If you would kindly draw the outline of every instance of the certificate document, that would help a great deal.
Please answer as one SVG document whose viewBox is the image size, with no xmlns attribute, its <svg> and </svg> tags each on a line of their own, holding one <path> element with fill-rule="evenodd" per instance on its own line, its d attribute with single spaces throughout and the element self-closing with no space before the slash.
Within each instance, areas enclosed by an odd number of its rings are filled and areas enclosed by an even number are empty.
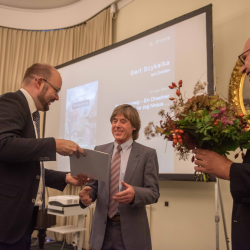
<svg viewBox="0 0 250 250">
<path fill-rule="evenodd" d="M 98 151 L 86 149 L 84 149 L 86 156 L 82 156 L 81 154 L 79 158 L 78 158 L 74 155 L 73 154 L 70 158 L 70 164 L 71 174 L 72 176 L 76 176 L 78 174 L 85 174 L 89 176 L 87 177 L 91 177 L 96 180 L 105 181 L 107 176 L 108 167 L 109 159 L 109 154 Z"/>
</svg>

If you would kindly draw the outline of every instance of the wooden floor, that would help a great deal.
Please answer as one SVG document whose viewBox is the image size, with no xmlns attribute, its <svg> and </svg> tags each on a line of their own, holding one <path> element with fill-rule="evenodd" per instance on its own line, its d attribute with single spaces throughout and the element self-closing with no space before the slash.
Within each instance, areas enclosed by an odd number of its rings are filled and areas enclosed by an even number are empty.
<svg viewBox="0 0 250 250">
<path fill-rule="evenodd" d="M 55 242 L 47 244 L 44 245 L 44 250 L 61 250 L 63 243 L 62 241 L 57 241 L 59 242 Z M 74 247 L 71 245 L 67 245 L 67 243 L 65 243 L 63 250 L 74 250 Z M 39 246 L 37 245 L 35 246 L 31 246 L 31 248 L 29 249 L 34 250 L 38 250 L 39 248 Z M 32 242 L 33 244 L 35 240 L 32 240 Z"/>
</svg>

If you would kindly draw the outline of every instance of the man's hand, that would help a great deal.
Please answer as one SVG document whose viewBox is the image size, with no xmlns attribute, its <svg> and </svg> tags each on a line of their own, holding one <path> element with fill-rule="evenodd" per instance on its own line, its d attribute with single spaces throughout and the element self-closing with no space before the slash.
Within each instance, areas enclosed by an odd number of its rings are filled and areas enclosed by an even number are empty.
<svg viewBox="0 0 250 250">
<path fill-rule="evenodd" d="M 82 186 L 86 184 L 86 183 L 91 181 L 92 179 L 93 178 L 88 178 L 88 176 L 87 175 L 79 174 L 76 176 L 71 176 L 71 173 L 68 173 L 66 176 L 65 182 L 68 184 L 70 184 L 74 186 Z"/>
<path fill-rule="evenodd" d="M 134 188 L 130 185 L 129 185 L 123 181 L 122 180 L 122 185 L 127 189 L 123 191 L 118 193 L 113 197 L 114 201 L 124 204 L 128 204 L 132 202 L 134 200 L 135 194 Z"/>
<path fill-rule="evenodd" d="M 80 153 L 84 156 L 86 155 L 84 151 L 79 145 L 74 142 L 69 140 L 59 139 L 55 139 L 56 145 L 56 152 L 61 155 L 66 156 L 70 156 L 74 154 L 75 154 L 78 159 L 80 157 Z"/>
<path fill-rule="evenodd" d="M 233 162 L 228 159 L 227 158 L 216 153 L 212 151 L 201 149 L 194 149 L 193 152 L 195 155 L 196 153 L 195 158 L 198 159 L 193 162 L 201 167 L 196 166 L 194 169 L 197 171 L 214 175 L 216 177 L 223 179 L 230 180 L 230 169 Z"/>
<path fill-rule="evenodd" d="M 92 200 L 89 195 L 89 193 L 91 189 L 91 187 L 87 186 L 85 187 L 79 192 L 79 196 L 82 203 L 84 205 L 87 207 L 87 206 L 91 205 L 92 201 Z"/>
</svg>

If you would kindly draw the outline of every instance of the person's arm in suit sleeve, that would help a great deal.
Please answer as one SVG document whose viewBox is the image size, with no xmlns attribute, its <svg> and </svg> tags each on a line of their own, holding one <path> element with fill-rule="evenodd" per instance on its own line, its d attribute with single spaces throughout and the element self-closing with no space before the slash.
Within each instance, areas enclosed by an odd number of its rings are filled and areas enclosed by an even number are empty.
<svg viewBox="0 0 250 250">
<path fill-rule="evenodd" d="M 133 201 L 129 204 L 133 207 L 141 206 L 149 204 L 152 204 L 157 202 L 160 195 L 159 192 L 159 186 L 158 182 L 159 168 L 157 156 L 155 149 L 154 151 L 153 149 L 148 158 L 145 166 L 144 177 L 144 183 L 143 187 L 141 187 L 133 186 L 135 192 L 135 196 Z"/>
<path fill-rule="evenodd" d="M 235 203 L 242 204 L 250 204 L 250 164 L 248 163 L 234 163 L 231 165 L 230 172 L 230 186 L 231 194 Z"/>
<path fill-rule="evenodd" d="M 92 181 L 86 184 L 85 187 L 91 187 L 91 190 L 89 192 L 89 198 L 93 199 L 92 200 L 93 203 L 97 198 L 98 186 L 98 180 L 92 180 Z M 87 206 L 84 205 L 81 201 L 81 199 L 80 198 L 79 202 L 80 205 L 83 209 L 87 207 Z M 81 198 L 81 194 L 80 195 L 79 193 L 80 197 Z M 80 192 L 81 193 L 84 189 Z"/>
<path fill-rule="evenodd" d="M 45 170 L 45 186 L 48 187 L 53 188 L 58 190 L 63 191 L 66 186 L 67 186 L 66 179 L 66 172 L 57 171 L 46 169 Z"/>
<path fill-rule="evenodd" d="M 39 139 L 33 138 L 22 138 L 22 134 L 23 130 L 27 128 L 27 122 L 29 118 L 30 114 L 28 107 L 25 106 L 20 98 L 22 98 L 13 93 L 9 93 L 4 95 L 0 98 L 0 157 L 2 162 L 12 162 L 43 161 L 56 161 L 56 144 L 54 138 Z"/>
</svg>

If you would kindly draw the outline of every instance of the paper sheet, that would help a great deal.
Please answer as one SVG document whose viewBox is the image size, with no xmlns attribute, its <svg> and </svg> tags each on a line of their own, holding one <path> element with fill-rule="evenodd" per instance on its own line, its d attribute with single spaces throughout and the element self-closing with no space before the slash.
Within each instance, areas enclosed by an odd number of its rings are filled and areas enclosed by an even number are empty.
<svg viewBox="0 0 250 250">
<path fill-rule="evenodd" d="M 93 150 L 85 149 L 83 150 L 87 153 L 85 157 L 81 155 L 78 159 L 74 154 L 70 158 L 70 162 L 71 176 L 75 176 L 80 173 L 88 175 L 88 177 L 92 177 L 94 179 L 102 181 L 105 181 L 107 176 L 109 158 L 109 154 Z"/>
</svg>

